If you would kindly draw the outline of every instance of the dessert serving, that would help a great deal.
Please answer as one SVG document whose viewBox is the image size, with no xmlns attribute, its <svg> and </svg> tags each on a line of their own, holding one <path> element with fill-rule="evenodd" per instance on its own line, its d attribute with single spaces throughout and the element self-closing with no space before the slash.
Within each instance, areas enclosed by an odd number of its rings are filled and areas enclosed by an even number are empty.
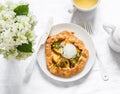
<svg viewBox="0 0 120 94">
<path fill-rule="evenodd" d="M 57 76 L 64 77 L 66 78 L 71 77 L 76 74 L 82 71 L 84 68 L 88 59 L 89 55 L 89 53 L 84 44 L 83 41 L 76 37 L 73 32 L 67 31 L 62 31 L 64 32 L 60 32 L 60 33 L 53 36 L 51 36 L 47 39 L 45 49 L 46 61 L 48 70 L 53 74 Z"/>
</svg>

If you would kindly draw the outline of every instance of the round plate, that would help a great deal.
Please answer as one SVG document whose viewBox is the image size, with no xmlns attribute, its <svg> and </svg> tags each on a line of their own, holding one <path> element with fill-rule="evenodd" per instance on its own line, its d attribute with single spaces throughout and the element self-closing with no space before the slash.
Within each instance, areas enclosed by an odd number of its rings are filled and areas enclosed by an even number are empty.
<svg viewBox="0 0 120 94">
<path fill-rule="evenodd" d="M 65 30 L 71 31 L 75 33 L 75 37 L 76 36 L 81 40 L 83 41 L 85 45 L 89 52 L 89 57 L 84 69 L 83 70 L 83 71 L 74 76 L 70 78 L 64 78 L 56 76 L 50 73 L 48 69 L 47 68 L 46 64 L 45 51 L 45 47 L 41 48 L 37 58 L 39 65 L 41 69 L 46 75 L 55 80 L 62 82 L 70 82 L 78 80 L 85 76 L 90 70 L 92 67 L 94 63 L 95 59 L 95 48 L 93 42 L 90 37 L 86 31 L 87 30 L 85 30 L 81 27 L 77 25 L 68 23 L 63 23 L 65 24 L 59 24 L 52 27 L 52 30 L 50 35 L 55 35 Z"/>
</svg>

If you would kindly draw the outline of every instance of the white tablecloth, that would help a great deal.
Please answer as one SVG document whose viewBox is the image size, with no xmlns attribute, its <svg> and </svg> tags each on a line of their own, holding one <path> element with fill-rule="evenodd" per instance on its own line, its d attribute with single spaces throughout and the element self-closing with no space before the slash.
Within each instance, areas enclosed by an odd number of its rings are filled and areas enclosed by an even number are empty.
<svg viewBox="0 0 120 94">
<path fill-rule="evenodd" d="M 102 94 L 120 94 L 120 54 L 116 53 L 110 48 L 109 47 L 107 43 L 107 40 L 109 36 L 103 29 L 102 27 L 104 23 L 110 23 L 115 25 L 120 24 L 120 11 L 119 13 L 120 5 L 120 1 L 118 0 L 100 0 L 100 3 L 96 11 L 94 19 L 94 34 L 92 34 L 92 37 L 95 43 L 96 49 L 98 50 L 99 56 L 102 61 L 107 72 L 109 76 L 109 81 L 103 81 L 100 74 L 100 70 L 98 65 L 98 61 L 96 60 L 94 65 L 92 69 L 87 76 L 86 76 L 81 80 L 76 83 L 74 83 L 71 85 L 67 85 L 61 84 L 51 80 L 44 75 L 41 71 L 37 63 L 35 67 L 32 76 L 28 84 L 22 83 L 25 74 L 25 70 L 29 63 L 29 61 L 31 57 L 29 58 L 25 61 L 20 62 L 17 64 L 10 64 L 4 60 L 2 56 L 0 58 L 0 94 L 52 94 Z M 72 5 L 71 0 L 27 0 L 27 1 L 30 5 L 30 10 L 32 10 L 33 14 L 36 15 L 38 23 L 35 30 L 36 34 L 40 36 L 45 32 L 45 27 L 50 16 L 54 16 L 54 24 L 69 22 L 75 23 L 78 24 L 81 20 L 82 14 L 78 11 L 76 11 L 73 15 L 68 13 L 68 9 L 72 8 Z M 0 0 L 1 3 L 7 1 L 5 0 Z M 11 0 L 17 2 L 20 0 Z M 91 15 L 90 13 L 89 18 Z"/>
</svg>

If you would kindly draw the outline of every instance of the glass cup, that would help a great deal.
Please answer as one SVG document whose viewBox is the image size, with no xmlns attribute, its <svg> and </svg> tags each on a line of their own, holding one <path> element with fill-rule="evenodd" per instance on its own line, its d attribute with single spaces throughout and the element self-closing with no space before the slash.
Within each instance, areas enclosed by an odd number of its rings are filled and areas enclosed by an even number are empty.
<svg viewBox="0 0 120 94">
<path fill-rule="evenodd" d="M 68 11 L 71 13 L 72 13 L 76 10 L 78 10 L 82 12 L 88 12 L 92 11 L 96 9 L 100 1 L 101 0 L 72 0 L 73 8 Z"/>
</svg>

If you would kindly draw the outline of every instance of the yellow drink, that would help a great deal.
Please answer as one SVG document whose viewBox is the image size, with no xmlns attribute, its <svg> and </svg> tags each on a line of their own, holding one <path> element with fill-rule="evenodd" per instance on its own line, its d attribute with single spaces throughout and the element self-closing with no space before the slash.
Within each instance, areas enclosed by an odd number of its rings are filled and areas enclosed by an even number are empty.
<svg viewBox="0 0 120 94">
<path fill-rule="evenodd" d="M 94 4 L 95 6 L 98 1 L 99 0 L 97 0 L 73 0 L 77 6 L 79 6 L 81 8 L 90 8 L 94 6 Z"/>
</svg>

